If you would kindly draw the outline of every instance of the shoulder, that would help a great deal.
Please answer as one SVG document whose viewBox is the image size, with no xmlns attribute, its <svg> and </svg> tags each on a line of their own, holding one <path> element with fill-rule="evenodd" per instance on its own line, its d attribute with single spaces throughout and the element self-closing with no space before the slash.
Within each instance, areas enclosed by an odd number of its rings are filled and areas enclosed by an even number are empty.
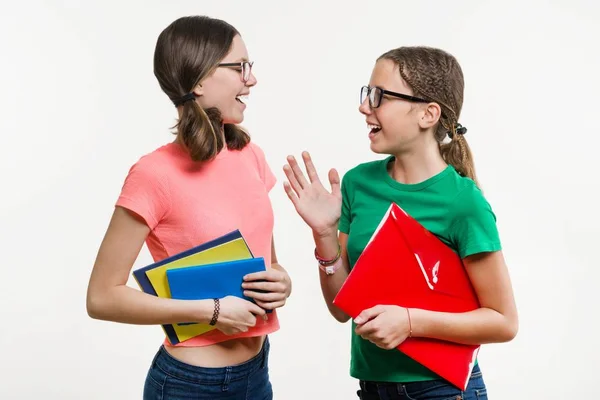
<svg viewBox="0 0 600 400">
<path fill-rule="evenodd" d="M 463 218 L 476 216 L 489 213 L 495 218 L 491 205 L 479 187 L 469 178 L 458 176 L 457 181 L 457 193 L 454 199 L 452 206 L 454 210 L 456 218 Z"/>
<path fill-rule="evenodd" d="M 240 154 L 250 158 L 255 161 L 260 165 L 266 163 L 266 156 L 264 151 L 262 147 L 254 141 L 250 140 L 240 151 Z"/>
<path fill-rule="evenodd" d="M 164 183 L 168 175 L 168 171 L 172 168 L 175 157 L 177 156 L 173 153 L 177 150 L 171 147 L 175 144 L 166 144 L 154 150 L 141 155 L 130 167 L 127 176 L 128 180 L 134 179 L 140 181 L 140 183 Z"/>
</svg>

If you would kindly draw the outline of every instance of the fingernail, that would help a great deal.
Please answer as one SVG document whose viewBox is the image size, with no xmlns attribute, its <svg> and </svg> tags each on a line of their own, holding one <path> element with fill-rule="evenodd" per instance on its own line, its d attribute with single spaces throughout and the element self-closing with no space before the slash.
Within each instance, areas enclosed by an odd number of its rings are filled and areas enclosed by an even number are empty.
<svg viewBox="0 0 600 400">
<path fill-rule="evenodd" d="M 354 320 L 356 324 L 361 324 L 363 323 L 363 319 L 359 317 L 358 317 Z"/>
</svg>

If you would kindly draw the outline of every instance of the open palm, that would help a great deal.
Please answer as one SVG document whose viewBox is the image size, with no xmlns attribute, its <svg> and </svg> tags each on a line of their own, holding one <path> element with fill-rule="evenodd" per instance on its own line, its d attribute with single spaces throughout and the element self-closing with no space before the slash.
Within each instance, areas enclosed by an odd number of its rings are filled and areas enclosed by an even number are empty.
<svg viewBox="0 0 600 400">
<path fill-rule="evenodd" d="M 324 234 L 332 231 L 337 233 L 337 226 L 341 213 L 342 196 L 341 195 L 339 175 L 335 169 L 329 170 L 329 180 L 331 187 L 331 193 L 326 189 L 321 182 L 308 152 L 303 152 L 302 155 L 308 176 L 307 180 L 294 157 L 290 156 L 287 158 L 288 164 L 284 166 L 284 171 L 288 179 L 284 184 L 285 191 L 294 205 L 297 212 L 316 234 Z"/>
</svg>

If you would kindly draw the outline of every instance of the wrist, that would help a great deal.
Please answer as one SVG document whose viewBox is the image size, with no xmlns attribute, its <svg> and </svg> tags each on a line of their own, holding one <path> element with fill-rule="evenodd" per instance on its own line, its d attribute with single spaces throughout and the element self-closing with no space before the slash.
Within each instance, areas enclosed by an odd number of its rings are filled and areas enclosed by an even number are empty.
<svg viewBox="0 0 600 400">
<path fill-rule="evenodd" d="M 406 308 L 409 315 L 409 325 L 410 333 L 411 337 L 427 337 L 426 330 L 427 322 L 427 310 L 416 308 Z"/>
<path fill-rule="evenodd" d="M 326 240 L 332 238 L 330 237 L 335 237 L 337 240 L 337 224 L 320 229 L 317 229 L 312 231 L 314 239 L 317 240 Z"/>
<path fill-rule="evenodd" d="M 334 259 L 337 255 L 339 251 L 339 242 L 337 232 L 332 230 L 327 233 L 322 234 L 318 234 L 315 232 L 313 232 L 314 239 L 316 252 L 320 258 L 328 260 Z"/>
<path fill-rule="evenodd" d="M 214 300 L 210 299 L 205 300 L 194 300 L 186 302 L 187 312 L 188 317 L 185 319 L 202 324 L 209 324 L 213 316 L 215 309 L 215 305 Z"/>
</svg>

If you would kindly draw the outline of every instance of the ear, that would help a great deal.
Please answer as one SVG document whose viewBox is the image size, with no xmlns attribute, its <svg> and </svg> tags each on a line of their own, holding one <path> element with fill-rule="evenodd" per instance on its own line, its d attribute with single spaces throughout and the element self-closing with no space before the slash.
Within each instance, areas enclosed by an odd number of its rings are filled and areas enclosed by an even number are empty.
<svg viewBox="0 0 600 400">
<path fill-rule="evenodd" d="M 426 104 L 420 117 L 419 124 L 422 129 L 428 129 L 436 125 L 441 117 L 441 107 L 435 101 L 430 103 Z"/>
<path fill-rule="evenodd" d="M 203 94 L 203 89 L 201 84 L 199 84 L 191 91 L 197 96 L 202 96 Z"/>
</svg>

